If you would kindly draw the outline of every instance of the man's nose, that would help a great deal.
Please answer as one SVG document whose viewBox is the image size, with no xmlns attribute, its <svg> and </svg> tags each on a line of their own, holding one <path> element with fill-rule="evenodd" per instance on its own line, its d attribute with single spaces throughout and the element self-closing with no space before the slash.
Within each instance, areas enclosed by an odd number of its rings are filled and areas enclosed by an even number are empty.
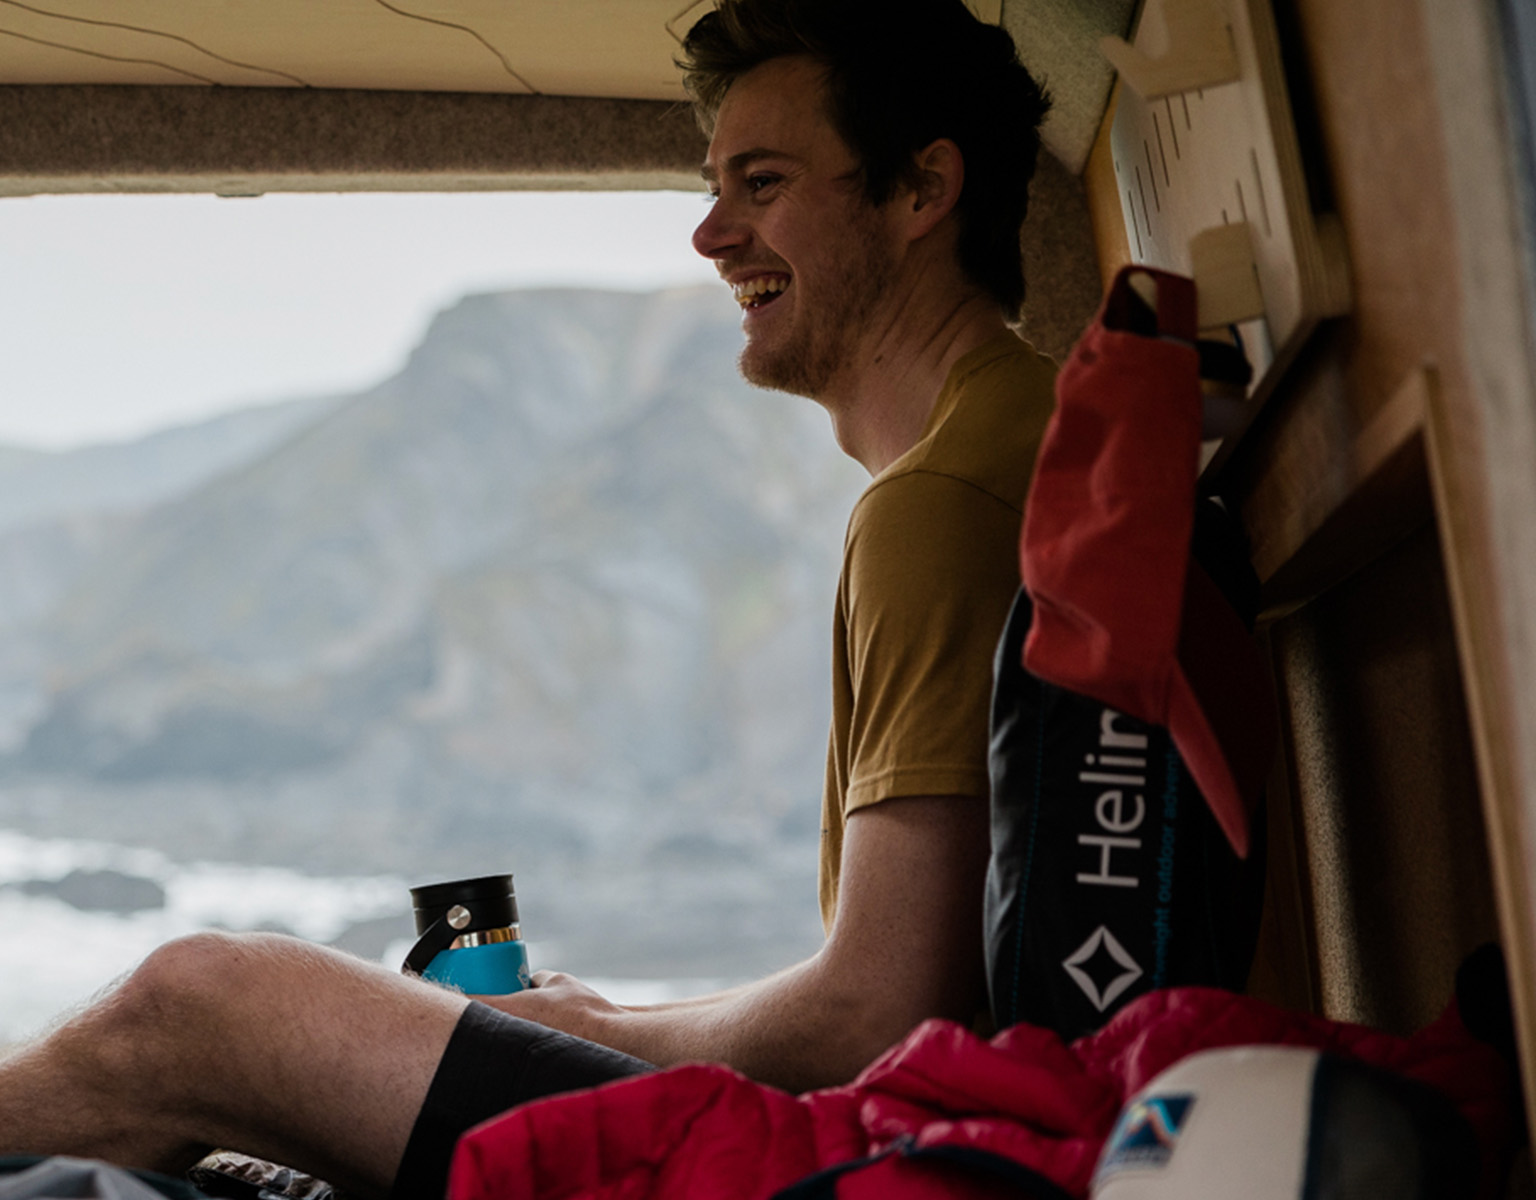
<svg viewBox="0 0 1536 1200">
<path fill-rule="evenodd" d="M 707 214 L 694 231 L 691 243 L 698 254 L 710 259 L 718 259 L 724 257 L 740 244 L 743 236 L 740 223 L 731 216 L 729 204 L 722 199 L 716 199 L 711 205 Z"/>
</svg>

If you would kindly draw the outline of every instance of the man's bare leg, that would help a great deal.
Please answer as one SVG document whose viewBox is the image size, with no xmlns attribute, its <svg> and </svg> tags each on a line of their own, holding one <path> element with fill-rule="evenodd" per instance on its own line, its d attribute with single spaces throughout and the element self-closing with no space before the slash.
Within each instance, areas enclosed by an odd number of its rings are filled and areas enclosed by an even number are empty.
<svg viewBox="0 0 1536 1200">
<path fill-rule="evenodd" d="M 77 1155 L 174 1173 L 183 1170 L 213 1147 L 229 1148 L 304 1170 L 361 1196 L 386 1195 L 439 1059 L 467 1002 L 463 997 L 326 948 L 279 936 L 205 933 L 162 946 L 108 995 L 42 1039 L 0 1063 L 0 1152 Z"/>
</svg>

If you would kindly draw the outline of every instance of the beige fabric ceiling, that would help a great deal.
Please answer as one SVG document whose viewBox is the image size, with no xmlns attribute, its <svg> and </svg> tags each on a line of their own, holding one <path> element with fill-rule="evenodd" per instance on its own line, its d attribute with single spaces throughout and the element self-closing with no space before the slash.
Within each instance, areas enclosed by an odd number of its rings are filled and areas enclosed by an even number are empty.
<svg viewBox="0 0 1536 1200">
<path fill-rule="evenodd" d="M 205 84 L 524 93 L 651 99 L 682 98 L 673 61 L 678 38 L 711 0 L 223 0 L 0 0 L 0 83 Z M 997 21 L 1002 0 L 977 0 L 973 5 L 987 20 Z"/>
<path fill-rule="evenodd" d="M 0 84 L 193 85 L 519 94 L 659 100 L 682 99 L 673 59 L 680 35 L 713 0 L 0 0 Z M 1076 173 L 1103 108 L 1110 76 L 1092 47 L 1101 32 L 1123 32 L 1132 0 L 966 0 L 983 19 L 1004 24 L 1020 42 L 1026 62 L 1050 81 L 1059 108 L 1047 129 L 1047 145 Z"/>
<path fill-rule="evenodd" d="M 667 25 L 683 15 L 684 0 L 227 0 L 0 0 L 0 83 L 208 84 L 437 91 L 495 92 L 670 99 L 681 95 L 671 59 L 677 44 Z"/>
</svg>

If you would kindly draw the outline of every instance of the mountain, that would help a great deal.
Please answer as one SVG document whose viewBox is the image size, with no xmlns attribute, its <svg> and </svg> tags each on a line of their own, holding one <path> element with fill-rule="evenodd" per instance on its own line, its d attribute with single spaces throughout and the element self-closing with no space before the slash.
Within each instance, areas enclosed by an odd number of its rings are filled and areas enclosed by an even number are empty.
<svg viewBox="0 0 1536 1200">
<path fill-rule="evenodd" d="M 133 440 L 59 452 L 0 445 L 0 629 L 24 623 L 46 612 L 108 540 L 118 539 L 142 511 L 183 494 L 263 454 L 324 413 L 333 401 L 312 399 L 270 404 L 154 433 Z"/>
<path fill-rule="evenodd" d="M 63 451 L 48 451 L 0 444 L 0 532 L 82 514 L 140 509 L 184 493 L 272 448 L 295 431 L 317 419 L 335 401 L 308 399 L 263 405 L 153 433 L 135 439 Z"/>
<path fill-rule="evenodd" d="M 751 390 L 733 369 L 740 338 L 736 308 L 718 287 L 639 294 L 563 290 L 470 296 L 438 317 L 401 372 L 368 392 L 333 403 L 199 485 L 145 509 L 129 504 L 69 518 L 86 531 L 62 536 L 57 521 L 10 532 L 63 562 L 54 591 L 0 627 L 0 820 L 38 834 L 66 832 L 152 844 L 176 855 L 278 862 L 327 873 L 399 872 L 417 880 L 514 870 L 528 934 L 564 966 L 613 974 L 740 975 L 780 965 L 815 944 L 814 866 L 826 730 L 830 618 L 843 523 L 864 477 L 836 449 L 824 414 L 804 400 Z"/>
</svg>

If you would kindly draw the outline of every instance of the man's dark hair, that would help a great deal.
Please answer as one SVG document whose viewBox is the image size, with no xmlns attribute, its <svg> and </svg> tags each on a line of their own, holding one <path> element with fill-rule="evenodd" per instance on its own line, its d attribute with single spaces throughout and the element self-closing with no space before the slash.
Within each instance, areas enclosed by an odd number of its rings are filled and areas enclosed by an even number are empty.
<svg viewBox="0 0 1536 1200">
<path fill-rule="evenodd" d="M 825 66 L 830 122 L 860 161 L 865 198 L 876 206 L 889 200 L 898 184 L 916 184 L 914 155 L 938 138 L 950 138 L 959 146 L 965 166 L 964 186 L 958 204 L 960 265 L 969 277 L 996 299 L 1011 319 L 1017 319 L 1025 295 L 1019 240 L 1039 147 L 1038 128 L 1050 101 L 1020 61 L 1007 32 L 977 20 L 960 0 L 722 0 L 718 8 L 698 20 L 687 35 L 679 62 L 700 123 L 708 133 L 726 93 L 737 79 L 769 59 L 806 54 Z"/>
</svg>

